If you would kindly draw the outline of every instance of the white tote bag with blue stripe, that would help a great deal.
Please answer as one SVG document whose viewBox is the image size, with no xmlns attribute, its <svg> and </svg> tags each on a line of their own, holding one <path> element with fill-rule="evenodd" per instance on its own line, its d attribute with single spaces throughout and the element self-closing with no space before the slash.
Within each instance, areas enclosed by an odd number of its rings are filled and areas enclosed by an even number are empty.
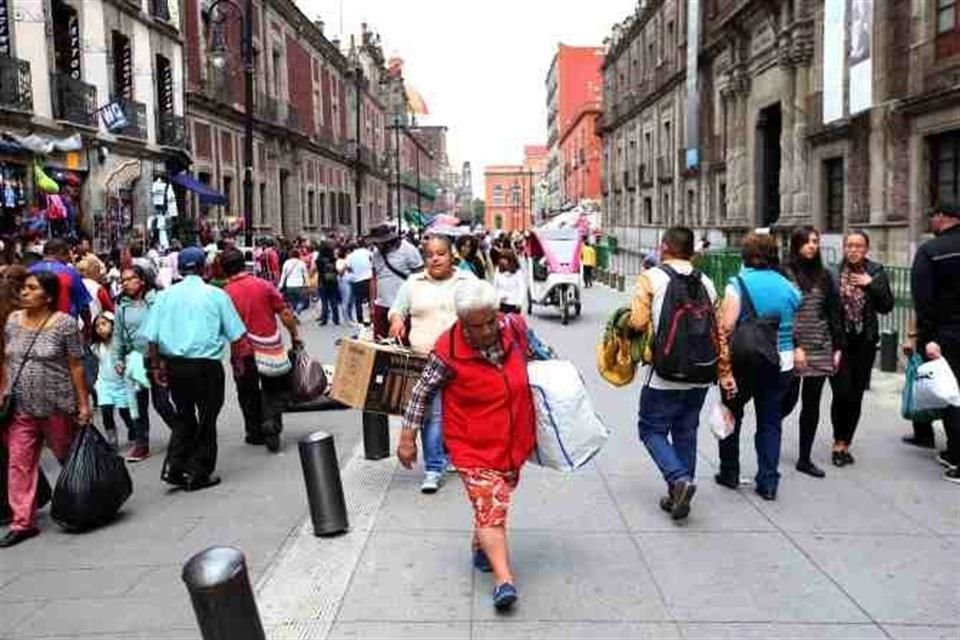
<svg viewBox="0 0 960 640">
<path fill-rule="evenodd" d="M 528 375 L 535 408 L 537 445 L 530 457 L 530 462 L 560 471 L 571 472 L 581 467 L 597 454 L 610 435 L 610 431 L 595 412 L 579 372 L 571 362 L 565 360 L 551 359 L 528 363 Z"/>
</svg>

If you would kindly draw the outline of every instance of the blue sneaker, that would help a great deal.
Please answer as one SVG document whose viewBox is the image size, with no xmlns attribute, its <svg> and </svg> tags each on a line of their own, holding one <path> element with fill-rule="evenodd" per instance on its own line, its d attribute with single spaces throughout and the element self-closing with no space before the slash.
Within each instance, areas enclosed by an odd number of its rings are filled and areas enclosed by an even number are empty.
<svg viewBox="0 0 960 640">
<path fill-rule="evenodd" d="M 493 595 L 493 602 L 495 609 L 499 612 L 505 612 L 512 608 L 518 597 L 517 589 L 510 583 L 503 583 L 495 588 Z"/>
<path fill-rule="evenodd" d="M 478 548 L 473 550 L 473 557 L 472 561 L 475 569 L 481 572 L 488 573 L 492 572 L 492 567 L 486 554 L 482 549 Z"/>
</svg>

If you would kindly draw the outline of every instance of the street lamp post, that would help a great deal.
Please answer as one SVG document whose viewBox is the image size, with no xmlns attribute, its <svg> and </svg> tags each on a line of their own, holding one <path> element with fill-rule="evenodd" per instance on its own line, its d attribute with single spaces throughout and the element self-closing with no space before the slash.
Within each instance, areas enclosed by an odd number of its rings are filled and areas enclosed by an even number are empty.
<svg viewBox="0 0 960 640">
<path fill-rule="evenodd" d="M 362 142 L 361 126 L 362 98 L 362 89 L 363 73 L 361 65 L 358 61 L 354 70 L 355 78 L 356 104 L 356 155 L 355 178 L 356 218 L 356 232 L 358 237 L 362 235 L 362 161 L 363 163 L 361 142 Z"/>
<path fill-rule="evenodd" d="M 400 142 L 400 120 L 399 115 L 395 114 L 394 117 L 395 143 L 395 161 L 396 183 L 397 211 L 397 230 L 399 234 L 402 227 L 402 218 L 403 214 L 402 209 L 401 181 Z"/>
<path fill-rule="evenodd" d="M 241 22 L 242 38 L 242 54 L 244 69 L 244 168 L 243 191 L 243 208 L 245 245 L 249 247 L 253 244 L 253 139 L 253 95 L 254 83 L 253 26 L 252 22 L 253 0 L 245 0 L 244 9 L 234 0 L 215 0 L 207 9 L 214 23 L 221 25 L 226 20 L 226 16 L 216 19 L 216 10 L 222 3 L 230 6 L 237 14 Z M 211 52 L 213 65 L 219 69 L 226 67 L 226 49 L 219 49 Z"/>
</svg>

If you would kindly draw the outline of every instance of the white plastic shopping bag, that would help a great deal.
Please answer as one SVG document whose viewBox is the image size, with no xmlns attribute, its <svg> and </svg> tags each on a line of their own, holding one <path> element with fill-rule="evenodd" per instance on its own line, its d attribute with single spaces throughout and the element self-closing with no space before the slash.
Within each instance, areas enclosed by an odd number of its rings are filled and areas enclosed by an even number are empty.
<svg viewBox="0 0 960 640">
<path fill-rule="evenodd" d="M 925 410 L 940 409 L 950 406 L 960 406 L 960 388 L 948 362 L 943 357 L 923 363 L 918 367 L 914 381 L 914 392 L 915 406 L 917 410 Z"/>
<path fill-rule="evenodd" d="M 528 363 L 528 374 L 535 408 L 537 444 L 530 458 L 533 463 L 560 471 L 571 472 L 586 464 L 600 449 L 609 437 L 610 431 L 595 412 L 582 379 L 577 369 L 571 362 L 557 359 L 543 360 Z"/>
<path fill-rule="evenodd" d="M 718 440 L 722 440 L 732 434 L 735 428 L 735 419 L 732 413 L 722 402 L 721 390 L 718 385 L 713 385 L 708 390 L 701 412 L 700 421 L 708 425 L 713 434 Z"/>
</svg>

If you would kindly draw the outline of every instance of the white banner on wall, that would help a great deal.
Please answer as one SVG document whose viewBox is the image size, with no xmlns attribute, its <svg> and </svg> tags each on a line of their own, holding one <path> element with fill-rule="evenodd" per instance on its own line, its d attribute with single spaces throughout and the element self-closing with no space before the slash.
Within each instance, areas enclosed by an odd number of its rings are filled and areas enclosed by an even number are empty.
<svg viewBox="0 0 960 640">
<path fill-rule="evenodd" d="M 848 0 L 850 4 L 849 17 L 849 49 L 848 56 L 850 68 L 849 73 L 849 110 L 851 115 L 870 108 L 872 104 L 872 40 L 873 0 Z"/>
<path fill-rule="evenodd" d="M 700 101 L 698 81 L 698 60 L 700 33 L 700 0 L 688 0 L 687 23 L 686 98 L 685 110 L 686 114 L 685 131 L 685 144 L 686 152 L 685 165 L 689 169 L 699 166 L 699 111 Z"/>
<path fill-rule="evenodd" d="M 845 51 L 846 2 L 842 0 L 824 0 L 823 74 L 822 108 L 823 120 L 825 124 L 844 117 L 844 87 Z"/>
</svg>

